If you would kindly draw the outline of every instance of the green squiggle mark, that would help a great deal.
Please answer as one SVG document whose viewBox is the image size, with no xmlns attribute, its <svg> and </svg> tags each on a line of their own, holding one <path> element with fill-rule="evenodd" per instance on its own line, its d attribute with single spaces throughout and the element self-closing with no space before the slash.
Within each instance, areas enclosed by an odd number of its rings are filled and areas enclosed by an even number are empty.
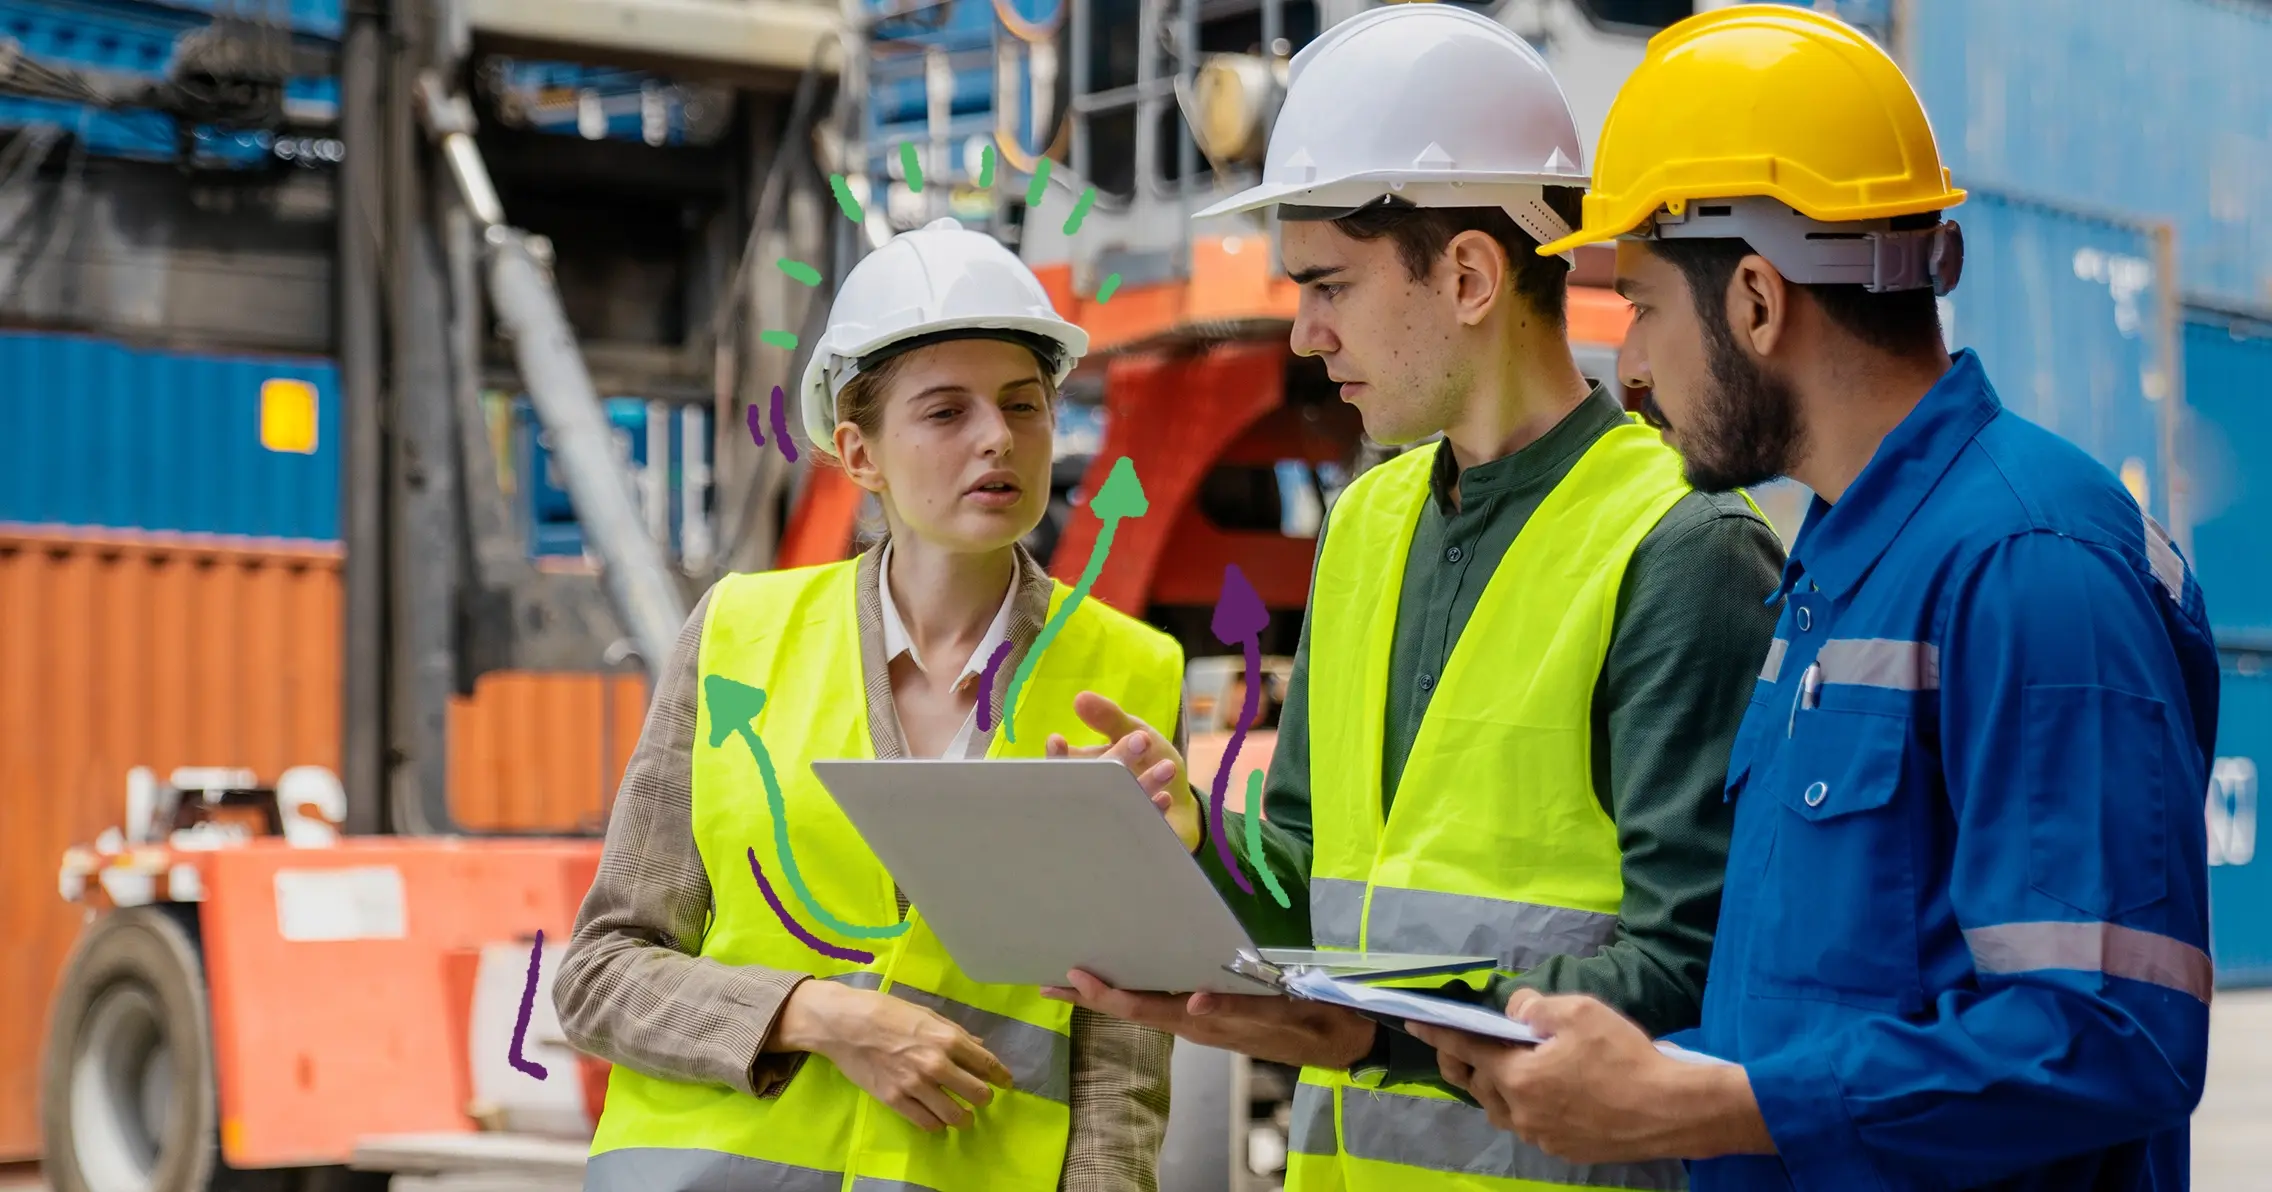
<svg viewBox="0 0 2272 1192">
<path fill-rule="evenodd" d="M 1046 191 L 1047 181 L 1051 165 L 1051 159 L 1043 156 L 1038 161 L 1032 178 L 1026 191 L 1026 202 L 1028 207 L 1039 206 Z"/>
<path fill-rule="evenodd" d="M 759 339 L 761 343 L 788 351 L 795 351 L 799 342 L 795 334 L 786 330 L 768 329 L 760 332 Z"/>
<path fill-rule="evenodd" d="M 786 258 L 782 258 L 776 263 L 783 273 L 807 287 L 818 287 L 823 279 L 818 270 L 807 264 Z"/>
<path fill-rule="evenodd" d="M 923 173 L 914 142 L 902 142 L 900 149 L 901 162 L 909 185 L 914 192 L 919 193 L 923 190 Z"/>
<path fill-rule="evenodd" d="M 1091 186 L 1085 188 L 1063 226 L 1063 234 L 1070 235 L 1077 233 L 1082 223 L 1092 208 L 1096 197 L 1096 188 Z"/>
<path fill-rule="evenodd" d="M 1015 743 L 1018 697 L 1046 649 L 1088 594 L 1099 577 L 1110 552 L 1119 522 L 1124 518 L 1145 516 L 1149 506 L 1131 459 L 1123 455 L 1112 467 L 1104 484 L 1089 502 L 1090 510 L 1103 523 L 1083 572 L 1069 595 L 1042 628 L 1015 671 L 1003 702 L 1006 739 Z"/>
<path fill-rule="evenodd" d="M 710 744 L 719 747 L 729 733 L 741 736 L 758 766 L 773 822 L 776 848 L 785 875 L 794 893 L 823 925 L 841 935 L 858 939 L 892 939 L 904 934 L 911 928 L 911 920 L 876 926 L 853 925 L 836 917 L 820 904 L 802 878 L 792 850 L 786 819 L 786 807 L 770 757 L 751 721 L 765 704 L 766 692 L 713 673 L 703 677 L 703 693 L 711 712 Z"/>
<path fill-rule="evenodd" d="M 857 224 L 863 222 L 864 214 L 860 203 L 852 193 L 847 181 L 842 174 L 830 174 L 830 185 L 839 207 L 847 219 Z"/>
<path fill-rule="evenodd" d="M 1116 271 L 1107 276 L 1097 289 L 1095 299 L 1100 304 L 1107 303 L 1120 286 L 1121 278 Z"/>
<path fill-rule="evenodd" d="M 1266 861 L 1261 832 L 1261 797 L 1264 775 L 1260 769 L 1248 772 L 1244 815 L 1246 826 L 1246 848 L 1250 866 L 1261 875 L 1267 889 L 1281 908 L 1290 908 L 1290 899 Z"/>
<path fill-rule="evenodd" d="M 981 171 L 978 183 L 978 187 L 990 189 L 993 185 L 995 162 L 995 148 L 991 145 L 982 146 L 981 161 Z"/>
</svg>

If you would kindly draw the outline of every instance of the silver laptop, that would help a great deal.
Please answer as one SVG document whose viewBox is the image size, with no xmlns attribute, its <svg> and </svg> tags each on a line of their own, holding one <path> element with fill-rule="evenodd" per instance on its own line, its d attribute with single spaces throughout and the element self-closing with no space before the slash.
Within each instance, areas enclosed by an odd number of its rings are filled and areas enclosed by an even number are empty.
<svg viewBox="0 0 2272 1192">
<path fill-rule="evenodd" d="M 1492 957 L 1258 949 L 1126 767 L 1107 760 L 908 760 L 814 761 L 814 771 L 965 973 L 983 983 L 1065 986 L 1069 970 L 1080 967 L 1122 990 L 1275 993 L 1288 972 L 1317 969 L 1340 976 L 1385 978 L 1465 971 L 1496 964 Z"/>
</svg>

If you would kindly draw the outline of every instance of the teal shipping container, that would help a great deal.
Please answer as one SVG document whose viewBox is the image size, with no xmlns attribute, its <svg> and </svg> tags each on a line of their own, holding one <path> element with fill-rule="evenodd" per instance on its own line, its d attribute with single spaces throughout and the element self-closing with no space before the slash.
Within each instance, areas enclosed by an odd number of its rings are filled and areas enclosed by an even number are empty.
<svg viewBox="0 0 2272 1192">
<path fill-rule="evenodd" d="M 328 543 L 338 539 L 341 501 L 339 383 L 335 364 L 322 359 L 181 353 L 73 335 L 0 332 L 0 523 L 133 530 Z"/>
<path fill-rule="evenodd" d="M 2227 652 L 2221 688 L 2221 715 L 2217 750 L 2206 807 L 2210 877 L 2212 948 L 2219 987 L 2272 986 L 2272 858 L 2259 851 L 2260 778 L 2272 764 L 2272 655 L 2241 651 Z"/>
<path fill-rule="evenodd" d="M 2187 432 L 2183 449 L 2189 480 L 2187 503 L 2192 524 L 2192 555 L 2222 647 L 2272 652 L 2272 322 L 2197 307 L 2188 311 L 2184 331 Z"/>
<path fill-rule="evenodd" d="M 2135 497 L 2166 525 L 2183 526 L 2170 515 L 2171 478 L 2176 469 L 2174 438 L 2168 430 L 2176 416 L 2177 308 L 2162 237 L 2150 226 L 1974 188 L 1967 202 L 1950 213 L 1963 228 L 1967 261 L 1959 286 L 1941 304 L 1950 346 L 1975 349 L 2005 407 L 2079 445 L 2121 478 Z"/>
<path fill-rule="evenodd" d="M 1907 0 L 1896 6 L 1894 48 L 1928 110 L 1941 153 L 1959 186 L 2025 190 L 2067 203 L 2119 210 L 2174 225 L 2185 290 L 2241 304 L 2272 305 L 2272 90 L 2272 4 L 2249 0 Z"/>
</svg>

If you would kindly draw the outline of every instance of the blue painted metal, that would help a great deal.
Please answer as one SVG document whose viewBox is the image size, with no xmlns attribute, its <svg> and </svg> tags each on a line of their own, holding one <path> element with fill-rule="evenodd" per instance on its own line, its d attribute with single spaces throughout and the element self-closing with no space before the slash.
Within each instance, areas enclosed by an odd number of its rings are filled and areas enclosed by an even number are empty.
<svg viewBox="0 0 2272 1192">
<path fill-rule="evenodd" d="M 146 3 L 193 12 L 211 14 L 218 9 L 246 16 L 272 8 L 277 15 L 288 15 L 288 25 L 295 33 L 329 39 L 339 39 L 343 28 L 343 0 L 145 0 Z"/>
<path fill-rule="evenodd" d="M 2192 530 L 2192 555 L 2221 645 L 2272 650 L 2272 483 L 2272 324 L 2205 310 L 2189 311 L 2184 331 L 2186 403 L 2190 417 L 2183 450 L 2188 484 L 2184 503 Z"/>
<path fill-rule="evenodd" d="M 864 132 L 870 177 L 893 181 L 894 192 L 906 191 L 900 147 L 912 142 L 920 153 L 926 193 L 935 185 L 954 191 L 949 208 L 969 226 L 985 227 L 992 214 L 991 198 L 975 189 L 982 172 L 982 149 L 996 145 L 995 193 L 1020 194 L 1030 176 L 1020 167 L 1051 148 L 1064 119 L 1052 96 L 1034 97 L 1031 44 L 1053 41 L 1067 11 L 1065 0 L 951 0 L 917 7 L 900 0 L 865 0 L 865 12 L 878 19 L 871 31 Z M 943 155 L 933 154 L 927 50 L 948 54 L 948 92 Z M 1000 148 L 1005 137 L 1015 151 Z"/>
<path fill-rule="evenodd" d="M 2272 985 L 2272 855 L 2258 849 L 2262 782 L 2272 772 L 2272 657 L 2251 653 L 2227 653 L 2221 681 L 2221 713 L 2215 766 L 2205 808 L 2210 864 L 2212 946 L 2219 988 Z"/>
<path fill-rule="evenodd" d="M 98 338 L 0 331 L 0 522 L 215 534 L 329 542 L 339 537 L 341 423 L 336 365 L 327 360 L 186 354 L 138 348 Z M 319 394 L 316 450 L 304 455 L 268 451 L 260 438 L 262 382 L 272 379 L 303 380 Z"/>
<path fill-rule="evenodd" d="M 160 79 L 165 77 L 180 37 L 209 23 L 198 13 L 109 0 L 0 0 L 0 36 L 16 40 L 31 56 L 46 61 Z M 0 128 L 47 124 L 61 126 L 84 140 L 88 153 L 170 161 L 178 156 L 174 118 L 154 111 L 102 112 L 79 105 L 43 100 L 0 97 Z M 274 138 L 265 133 L 198 131 L 194 133 L 193 154 L 203 163 L 245 165 L 260 162 L 275 153 Z M 288 81 L 286 99 L 294 117 L 317 125 L 337 118 L 337 79 L 310 77 Z"/>
<path fill-rule="evenodd" d="M 2272 301 L 2272 70 L 2272 4 L 2212 0 L 1913 0 L 1898 40 L 1908 48 L 1907 68 L 1933 120 L 1941 150 L 1959 185 L 2012 189 L 2169 220 L 2176 226 L 2185 288 L 2243 305 Z"/>
<path fill-rule="evenodd" d="M 703 408 L 673 408 L 659 436 L 651 426 L 649 404 L 641 398 L 617 397 L 606 400 L 607 415 L 616 433 L 618 453 L 630 472 L 634 495 L 644 515 L 650 496 L 650 479 L 665 484 L 671 553 L 682 555 L 687 545 L 689 510 L 706 525 L 715 524 L 714 495 L 708 483 L 699 483 L 690 495 L 686 481 L 690 460 L 698 478 L 708 477 L 712 443 L 709 411 Z M 574 557 L 584 554 L 585 540 L 570 497 L 553 468 L 533 407 L 525 397 L 516 397 L 512 409 L 512 455 L 516 503 L 523 533 L 533 557 Z M 650 476 L 650 460 L 660 460 L 661 476 Z M 688 428 L 685 410 L 692 409 L 696 426 Z"/>
<path fill-rule="evenodd" d="M 527 117 L 531 129 L 558 135 L 585 136 L 582 100 L 588 95 L 598 102 L 603 117 L 601 138 L 679 146 L 688 142 L 688 95 L 670 80 L 642 71 L 561 62 L 496 59 L 491 85 L 501 90 Z M 651 112 L 658 127 L 648 127 Z"/>
<path fill-rule="evenodd" d="M 2076 443 L 2116 473 L 2142 482 L 2145 505 L 2169 523 L 2169 467 L 2163 442 L 2162 419 L 2176 352 L 2174 320 L 2166 317 L 2171 299 L 2150 229 L 1975 189 L 1969 201 L 1952 213 L 1963 228 L 1967 260 L 1960 284 L 1941 306 L 1950 346 L 1975 348 L 2006 407 Z"/>
</svg>

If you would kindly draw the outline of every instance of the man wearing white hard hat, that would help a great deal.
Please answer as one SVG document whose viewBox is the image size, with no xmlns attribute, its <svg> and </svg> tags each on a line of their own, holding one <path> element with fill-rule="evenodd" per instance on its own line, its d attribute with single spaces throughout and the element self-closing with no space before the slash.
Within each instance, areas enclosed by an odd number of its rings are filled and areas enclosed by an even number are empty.
<svg viewBox="0 0 2272 1192">
<path fill-rule="evenodd" d="M 723 578 L 695 610 L 668 665 L 614 809 L 597 877 L 581 911 L 554 995 L 570 1042 L 615 1064 L 585 1179 L 592 1192 L 920 1188 L 943 1192 L 1155 1192 L 1172 1043 L 1163 1033 L 1048 1000 L 1035 988 L 980 984 L 963 974 L 813 775 L 808 762 L 846 757 L 1033 757 L 1051 735 L 1088 734 L 1070 708 L 1085 685 L 1161 724 L 1179 719 L 1183 657 L 1173 639 L 1096 601 L 1084 601 L 1063 625 L 1013 708 L 998 684 L 982 708 L 980 676 L 998 649 L 1012 674 L 1069 592 L 1017 544 L 1041 521 L 1049 493 L 1055 390 L 1088 347 L 1085 333 L 1057 316 L 1032 272 L 997 242 L 946 219 L 898 237 L 861 261 L 842 284 L 798 394 L 809 438 L 880 502 L 890 535 L 853 561 Z M 774 772 L 762 778 L 745 725 L 761 738 Z"/>
<path fill-rule="evenodd" d="M 1276 207 L 1286 272 L 1303 287 L 1291 347 L 1322 360 L 1377 442 L 1414 448 L 1363 475 L 1339 497 L 1321 539 L 1307 620 L 1265 792 L 1268 860 L 1297 892 L 1289 911 L 1238 889 L 1205 846 L 1196 854 L 1263 944 L 1498 956 L 1499 964 L 1445 990 L 1503 1003 L 1516 987 L 1594 994 L 1662 1034 L 1695 1023 L 1717 913 L 1730 817 L 1721 797 L 1729 750 L 1774 625 L 1781 545 L 1743 496 L 1696 493 L 1663 438 L 1580 374 L 1565 337 L 1566 259 L 1536 256 L 1537 245 L 1566 236 L 1586 180 L 1576 128 L 1559 87 L 1536 52 L 1511 30 L 1467 11 L 1436 4 L 1377 8 L 1334 27 L 1296 57 L 1259 186 L 1202 212 L 1202 217 Z M 1293 1110 L 1289 1189 L 1530 1189 L 1567 1186 L 1679 1187 L 1678 1164 L 1589 1167 L 1563 1162 L 1492 1127 L 1482 1110 L 1442 1084 L 1433 1052 L 1410 1037 L 1328 1007 L 1279 999 L 1130 994 L 1074 974 L 1076 1001 L 1217 1046 L 1304 1067 Z M 1154 733 L 1112 747 L 1150 783 L 1181 784 Z"/>
</svg>

